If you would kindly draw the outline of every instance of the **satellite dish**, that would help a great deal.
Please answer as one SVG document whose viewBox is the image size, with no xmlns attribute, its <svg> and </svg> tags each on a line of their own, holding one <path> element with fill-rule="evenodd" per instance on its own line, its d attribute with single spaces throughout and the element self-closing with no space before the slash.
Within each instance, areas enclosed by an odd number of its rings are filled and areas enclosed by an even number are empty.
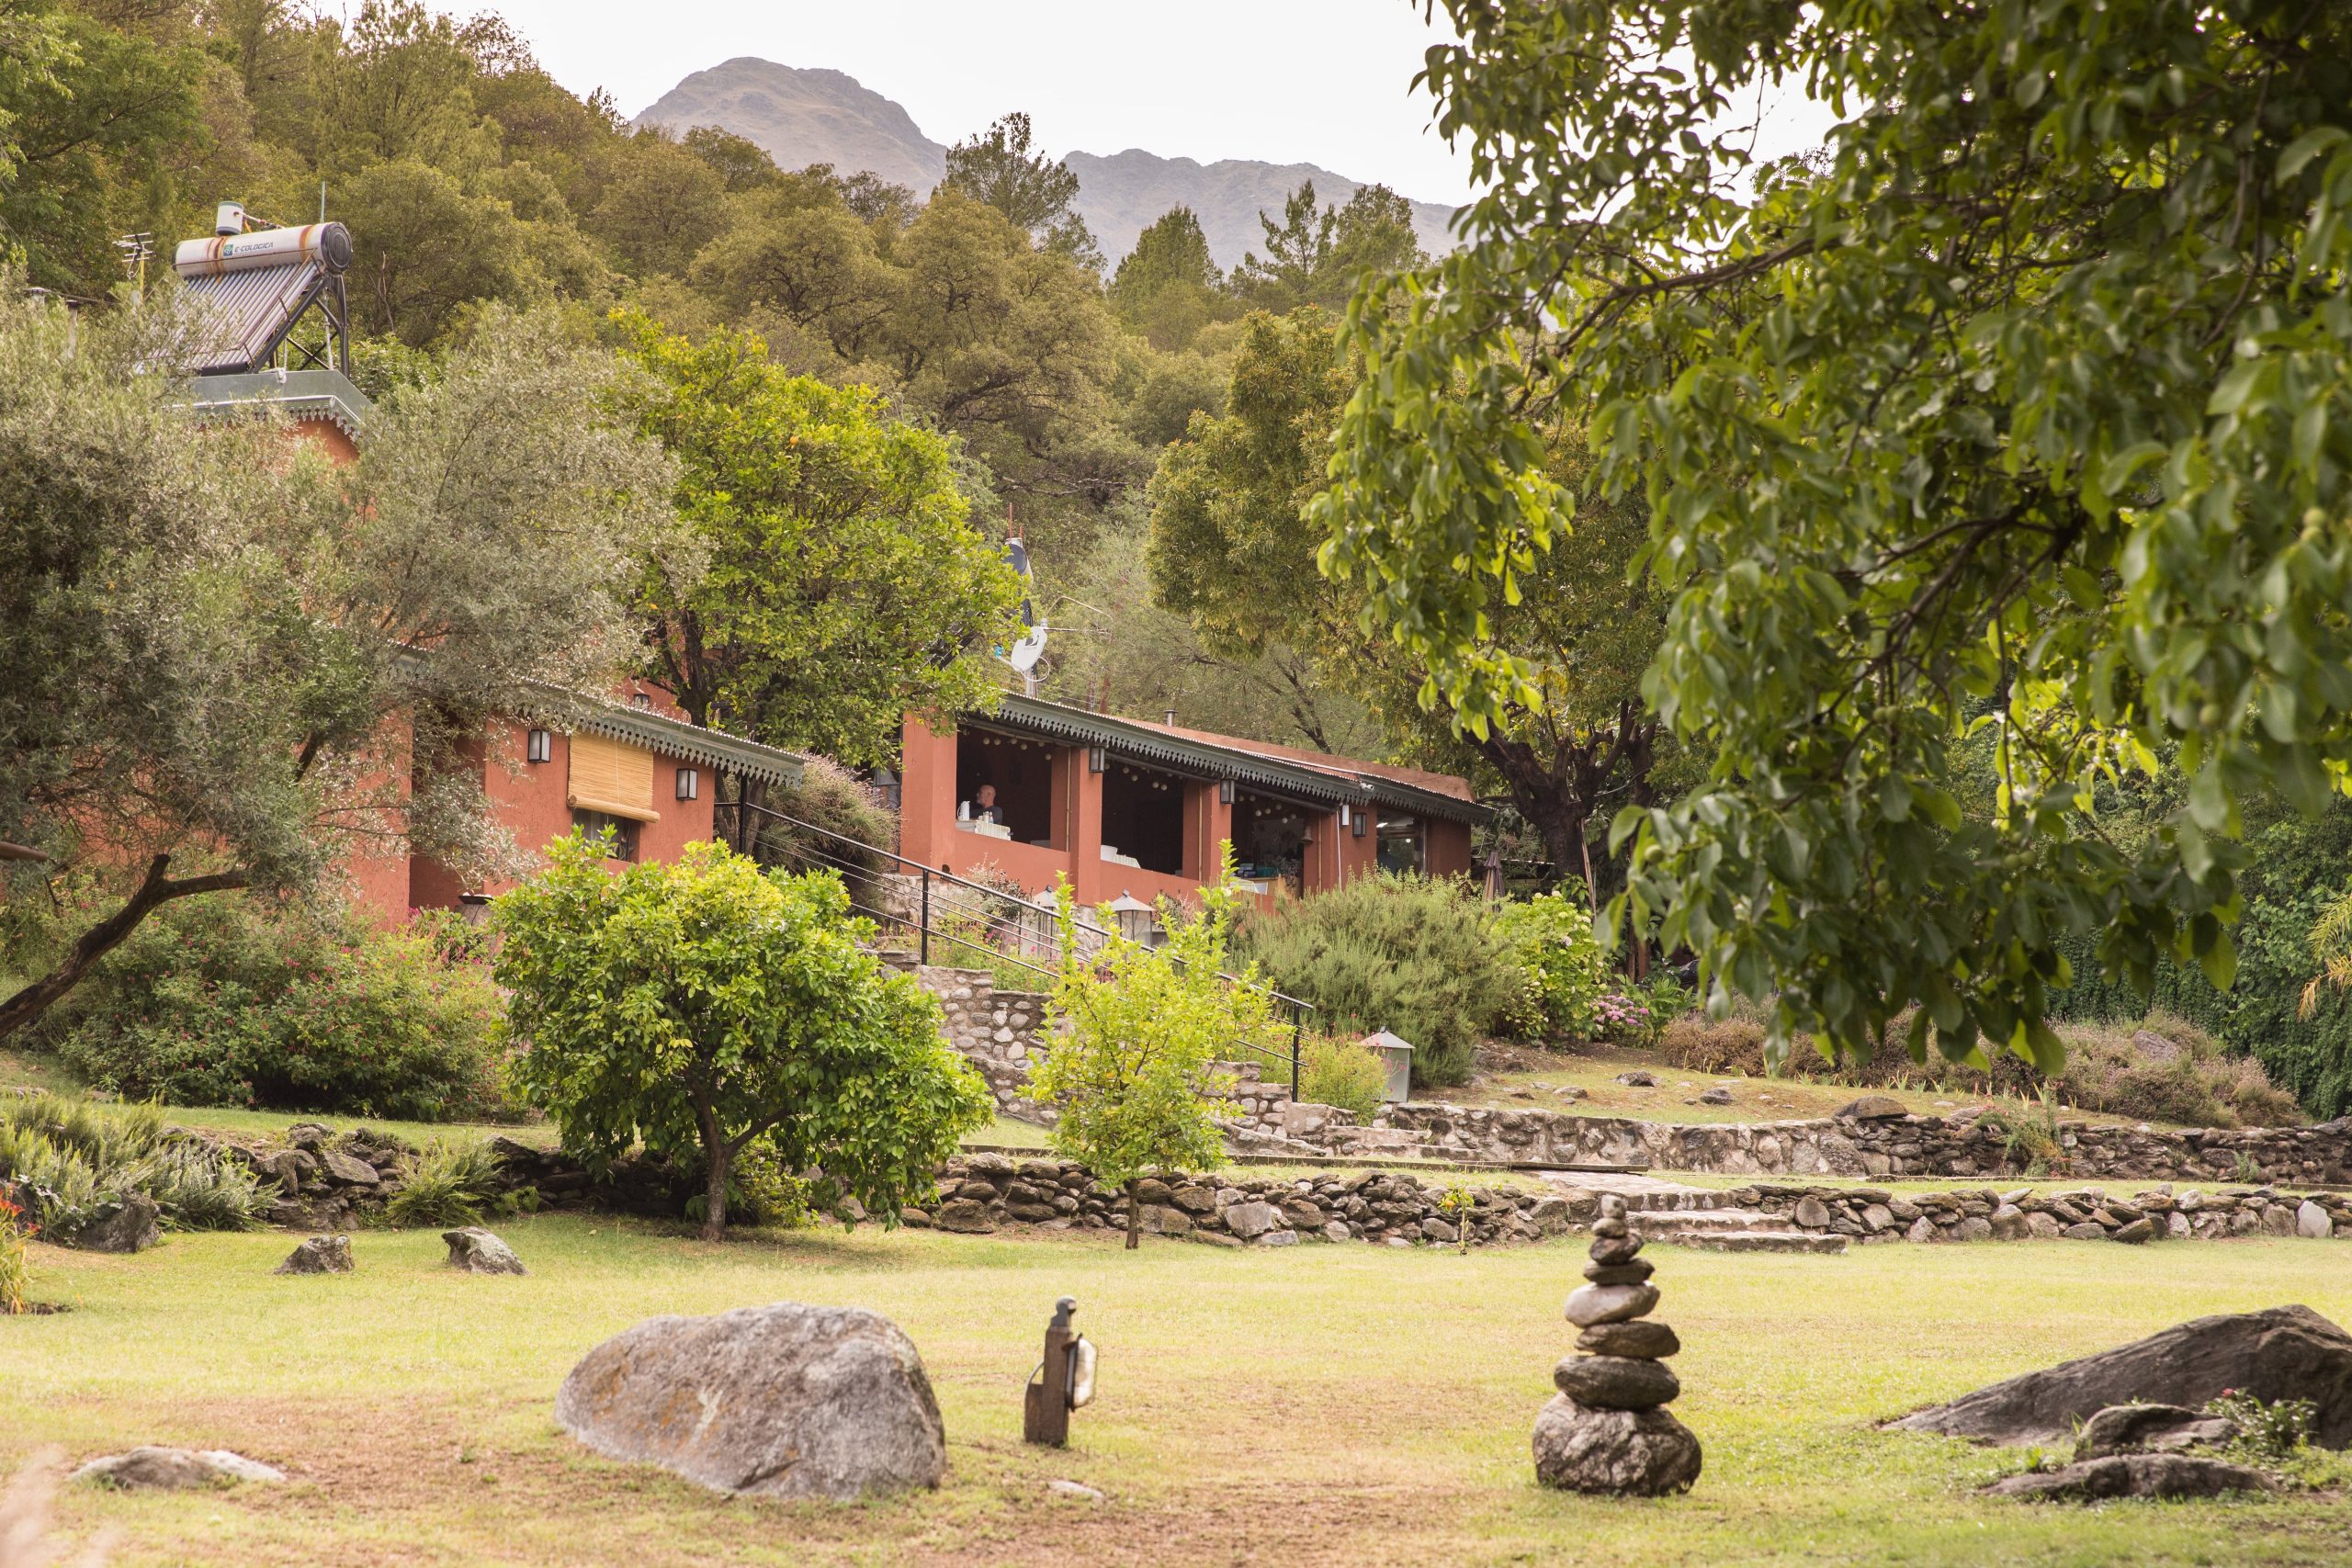
<svg viewBox="0 0 2352 1568">
<path fill-rule="evenodd" d="M 1035 614 L 1033 602 L 1025 592 L 1020 605 L 1020 617 L 1025 635 L 1009 650 L 998 649 L 999 657 L 1005 659 L 1014 671 L 1026 675 L 1035 668 L 1046 649 L 1047 638 L 1047 626 Z M 1005 551 L 1008 561 L 1026 582 L 1034 578 L 1024 541 L 1015 538 L 1006 541 Z"/>
<path fill-rule="evenodd" d="M 1035 666 L 1046 649 L 1047 637 L 1047 626 L 1042 621 L 1031 626 L 1027 633 L 1006 655 L 1007 661 L 1016 671 L 1026 674 Z"/>
</svg>

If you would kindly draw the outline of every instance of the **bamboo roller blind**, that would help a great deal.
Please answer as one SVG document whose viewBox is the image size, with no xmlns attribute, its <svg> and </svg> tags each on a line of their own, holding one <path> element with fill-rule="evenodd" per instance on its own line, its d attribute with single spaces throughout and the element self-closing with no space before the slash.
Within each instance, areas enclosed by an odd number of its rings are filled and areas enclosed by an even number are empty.
<svg viewBox="0 0 2352 1568">
<path fill-rule="evenodd" d="M 654 756 L 650 750 L 594 735 L 576 733 L 570 737 L 569 803 L 573 808 L 591 810 L 645 822 L 660 820 L 653 805 Z"/>
</svg>

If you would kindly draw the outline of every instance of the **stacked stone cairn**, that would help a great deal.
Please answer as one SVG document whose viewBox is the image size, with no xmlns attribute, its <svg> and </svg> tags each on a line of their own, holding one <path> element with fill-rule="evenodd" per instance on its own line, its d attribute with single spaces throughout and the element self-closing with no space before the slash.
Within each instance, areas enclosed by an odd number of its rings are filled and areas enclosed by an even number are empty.
<svg viewBox="0 0 2352 1568">
<path fill-rule="evenodd" d="M 1643 1244 L 1629 1229 L 1623 1198 L 1602 1195 L 1584 1285 L 1568 1297 L 1565 1315 L 1579 1329 L 1575 1354 L 1561 1359 L 1553 1373 L 1559 1393 L 1545 1405 L 1535 1423 L 1532 1444 L 1539 1483 L 1558 1489 L 1622 1495 L 1659 1495 L 1688 1491 L 1701 1472 L 1702 1452 L 1697 1437 L 1664 1408 L 1679 1393 L 1679 1380 L 1664 1361 L 1681 1348 L 1670 1325 L 1647 1319 L 1659 1299 L 1651 1264 L 1638 1258 Z"/>
</svg>

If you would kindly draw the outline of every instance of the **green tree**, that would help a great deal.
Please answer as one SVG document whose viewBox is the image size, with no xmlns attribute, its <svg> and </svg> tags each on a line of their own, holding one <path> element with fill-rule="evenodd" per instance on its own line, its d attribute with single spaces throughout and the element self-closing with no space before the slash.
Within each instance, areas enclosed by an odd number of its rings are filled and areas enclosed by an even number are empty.
<svg viewBox="0 0 2352 1568">
<path fill-rule="evenodd" d="M 1310 304 L 1332 310 L 1341 308 L 1368 274 L 1384 276 L 1426 261 L 1413 225 L 1410 203 L 1383 185 L 1359 186 L 1340 207 L 1318 206 L 1312 181 L 1305 183 L 1287 198 L 1281 224 L 1260 213 L 1266 254 L 1249 254 L 1232 274 L 1231 288 L 1248 305 L 1280 313 Z"/>
<path fill-rule="evenodd" d="M 465 307 L 492 299 L 521 304 L 544 297 L 547 288 L 526 250 L 527 230 L 499 199 L 469 194 L 449 173 L 412 158 L 377 162 L 344 184 L 336 210 L 354 236 L 354 261 L 346 280 L 356 323 L 364 332 L 394 336 L 415 347 L 440 340 Z"/>
<path fill-rule="evenodd" d="M 1155 348 L 1170 351 L 1189 347 L 1205 324 L 1229 317 L 1236 308 L 1223 291 L 1224 276 L 1214 260 L 1194 212 L 1179 205 L 1142 231 L 1130 253 L 1120 262 L 1108 290 L 1111 302 L 1124 322 L 1145 336 Z"/>
<path fill-rule="evenodd" d="M 1218 1120 L 1233 1081 L 1214 1066 L 1238 1050 L 1285 1051 L 1287 1032 L 1272 1015 L 1272 998 L 1246 969 L 1235 984 L 1223 977 L 1237 901 L 1229 845 L 1222 882 L 1204 890 L 1202 909 L 1192 915 L 1163 899 L 1160 912 L 1168 941 L 1156 950 L 1118 934 L 1118 921 L 1107 911 L 1082 934 L 1067 882 L 1056 888 L 1060 960 L 1048 1011 L 1059 1032 L 1023 1092 L 1059 1112 L 1050 1138 L 1057 1153 L 1084 1164 L 1098 1180 L 1125 1190 L 1128 1200 L 1127 1249 L 1138 1247 L 1141 1223 L 1136 1184 L 1150 1171 L 1212 1170 L 1225 1161 Z"/>
<path fill-rule="evenodd" d="M 1032 150 L 1032 125 L 1026 113 L 1013 112 L 996 120 L 988 130 L 956 144 L 947 151 L 942 186 L 993 208 L 1038 243 L 1091 266 L 1101 261 L 1094 239 L 1074 205 L 1080 191 L 1079 178 L 1061 162 Z"/>
<path fill-rule="evenodd" d="M 2042 1018 L 2069 933 L 2096 934 L 2098 967 L 2143 987 L 2166 954 L 2230 976 L 2241 807 L 2268 790 L 2316 810 L 2352 759 L 2346 499 L 2352 119 L 2342 87 L 2352 19 L 2341 7 L 2192 9 L 2165 0 L 2043 9 L 1571 0 L 1501 9 L 1448 0 L 1462 41 L 1432 51 L 1427 77 L 1481 187 L 1462 250 L 1403 288 L 1360 299 L 1357 340 L 1377 371 L 1354 396 L 1339 437 L 1328 567 L 1378 581 L 1374 599 L 1474 728 L 1534 682 L 1528 661 L 1475 635 L 1531 558 L 1557 538 L 1568 502 L 1540 459 L 1550 418 L 1589 423 L 1600 489 L 1647 500 L 1658 569 L 1679 591 L 1647 692 L 1668 721 L 1717 753 L 1710 778 L 1679 802 L 1623 818 L 1636 864 L 1631 897 L 1701 953 L 1716 989 L 1777 996 L 1776 1042 L 1799 1027 L 1860 1050 L 1898 1010 L 1918 1004 L 1912 1051 L 2008 1047 L 2052 1067 L 2062 1049 Z M 1761 170 L 1718 119 L 1747 94 L 1793 80 L 1849 114 L 1816 156 Z M 2102 832 L 2093 784 L 2176 746 L 2190 787 L 2181 810 L 2136 849 Z M 1950 791 L 1954 741 L 1977 729 L 1996 738 L 2000 786 L 1992 820 L 1967 822 Z"/>
<path fill-rule="evenodd" d="M 793 1172 L 818 1168 L 888 1225 L 908 1199 L 932 1193 L 933 1173 L 965 1134 L 988 1123 L 992 1101 L 977 1074 L 945 1045 L 937 1000 L 860 946 L 874 937 L 831 874 L 771 874 L 713 841 L 693 843 L 675 863 L 637 863 L 616 876 L 605 870 L 605 845 L 575 833 L 551 848 L 547 872 L 497 899 L 492 922 L 503 940 L 493 976 L 511 990 L 510 1021 L 526 1048 L 514 1071 L 526 1094 L 556 1120 L 567 1148 L 600 1168 L 635 1146 L 683 1165 L 691 1157 L 705 1176 L 704 1239 L 724 1239 L 730 1173 L 747 1148 L 762 1144 Z"/>
<path fill-rule="evenodd" d="M 715 126 L 697 126 L 687 130 L 682 140 L 684 149 L 703 162 L 718 176 L 726 191 L 731 195 L 773 187 L 784 177 L 771 155 L 754 141 Z"/>
<path fill-rule="evenodd" d="M 0 256 L 24 265 L 34 283 L 87 297 L 104 295 L 123 275 L 111 242 L 124 229 L 157 227 L 170 210 L 169 156 L 198 127 L 197 88 L 204 71 L 203 56 L 190 45 L 154 40 L 117 28 L 82 8 L 34 1 L 9 7 L 0 25 Z"/>
<path fill-rule="evenodd" d="M 1630 569 L 1647 543 L 1640 508 L 1596 499 L 1577 514 L 1575 531 L 1521 572 L 1516 601 L 1492 605 L 1478 634 L 1482 649 L 1508 651 L 1540 672 L 1482 733 L 1457 731 L 1415 655 L 1369 616 L 1369 598 L 1357 584 L 1331 582 L 1310 570 L 1324 534 L 1304 511 L 1322 487 L 1333 425 L 1362 377 L 1357 365 L 1338 356 L 1330 321 L 1311 307 L 1283 319 L 1255 313 L 1245 321 L 1224 418 L 1195 417 L 1185 440 L 1165 451 L 1152 483 L 1151 570 L 1162 604 L 1192 620 L 1212 645 L 1236 649 L 1297 649 L 1368 705 L 1424 761 L 1498 785 L 1539 839 L 1559 875 L 1591 877 L 1587 827 L 1614 798 L 1647 803 L 1667 744 L 1640 694 L 1639 679 L 1665 628 L 1661 598 Z M 1587 460 L 1579 441 L 1555 438 L 1540 455 L 1546 472 L 1570 481 Z"/>
<path fill-rule="evenodd" d="M 513 844 L 492 822 L 478 784 L 434 764 L 493 716 L 560 707 L 549 689 L 590 689 L 615 673 L 628 651 L 627 568 L 665 522 L 669 477 L 658 450 L 605 419 L 597 405 L 614 373 L 607 356 L 578 351 L 545 321 L 489 314 L 463 360 L 380 403 L 359 464 L 338 471 L 273 425 L 200 427 L 163 378 L 141 371 L 172 323 L 139 310 L 71 321 L 62 309 L 14 300 L 0 308 L 0 840 L 19 847 L 0 860 L 11 899 L 47 905 L 50 883 L 88 877 L 120 897 L 0 1005 L 0 1037 L 36 1019 L 163 902 L 230 888 L 309 892 L 366 846 L 390 840 L 469 870 L 511 864 Z"/>
<path fill-rule="evenodd" d="M 610 150 L 602 196 L 582 225 L 643 274 L 666 273 L 684 276 L 701 250 L 727 226 L 729 188 L 721 173 L 703 156 L 656 130 L 644 130 Z"/>
<path fill-rule="evenodd" d="M 648 557 L 639 598 L 650 672 L 669 687 L 695 723 L 733 725 L 777 744 L 810 748 L 854 764 L 892 756 L 901 719 L 908 709 L 950 712 L 988 705 L 997 690 L 993 649 L 1015 639 L 1020 581 L 997 546 L 974 528 L 955 480 L 952 444 L 935 432 L 890 417 L 873 393 L 788 374 L 770 362 L 759 338 L 722 330 L 695 345 L 632 313 L 616 317 L 629 359 L 648 373 L 623 401 L 632 419 L 678 459 L 676 502 L 700 549 L 680 558 Z"/>
</svg>

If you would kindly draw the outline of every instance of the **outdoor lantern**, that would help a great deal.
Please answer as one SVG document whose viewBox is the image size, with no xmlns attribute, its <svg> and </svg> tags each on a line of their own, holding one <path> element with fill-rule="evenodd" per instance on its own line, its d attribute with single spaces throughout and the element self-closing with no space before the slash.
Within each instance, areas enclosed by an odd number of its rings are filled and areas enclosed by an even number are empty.
<svg viewBox="0 0 2352 1568">
<path fill-rule="evenodd" d="M 1097 746 L 1089 748 L 1087 752 L 1088 767 L 1091 773 L 1102 774 L 1107 772 L 1107 754 L 1104 748 Z"/>
<path fill-rule="evenodd" d="M 1366 813 L 1360 809 L 1353 813 L 1351 829 L 1353 836 L 1360 838 L 1366 836 L 1368 824 Z"/>
<path fill-rule="evenodd" d="M 1123 890 L 1122 896 L 1106 906 L 1116 918 L 1121 935 L 1144 945 L 1151 944 L 1156 920 L 1156 912 L 1152 906 L 1136 899 L 1128 892 Z"/>
<path fill-rule="evenodd" d="M 533 763 L 543 763 L 551 761 L 551 732 L 545 728 L 532 728 L 526 734 L 526 761 Z"/>
<path fill-rule="evenodd" d="M 1078 1306 L 1074 1297 L 1058 1298 L 1054 1314 L 1046 1326 L 1041 1360 L 1024 1389 L 1024 1441 L 1060 1448 L 1067 1445 L 1069 1412 L 1091 1403 L 1095 1388 L 1096 1353 L 1094 1346 L 1072 1329 L 1071 1319 Z"/>
<path fill-rule="evenodd" d="M 1350 826 L 1354 819 L 1354 813 L 1351 805 L 1343 802 L 1340 807 L 1340 821 L 1341 826 L 1345 827 Z"/>
<path fill-rule="evenodd" d="M 1218 799 L 1221 804 L 1231 805 L 1235 803 L 1237 796 L 1237 783 L 1231 779 L 1223 779 L 1218 783 Z"/>
<path fill-rule="evenodd" d="M 698 770 L 692 768 L 679 768 L 676 774 L 676 798 L 681 801 L 692 801 L 698 798 Z"/>
<path fill-rule="evenodd" d="M 1411 1060 L 1415 1048 L 1410 1043 L 1385 1029 L 1362 1039 L 1360 1043 L 1382 1062 L 1385 1081 L 1381 1098 L 1388 1103 L 1403 1103 L 1409 1099 Z"/>
</svg>

